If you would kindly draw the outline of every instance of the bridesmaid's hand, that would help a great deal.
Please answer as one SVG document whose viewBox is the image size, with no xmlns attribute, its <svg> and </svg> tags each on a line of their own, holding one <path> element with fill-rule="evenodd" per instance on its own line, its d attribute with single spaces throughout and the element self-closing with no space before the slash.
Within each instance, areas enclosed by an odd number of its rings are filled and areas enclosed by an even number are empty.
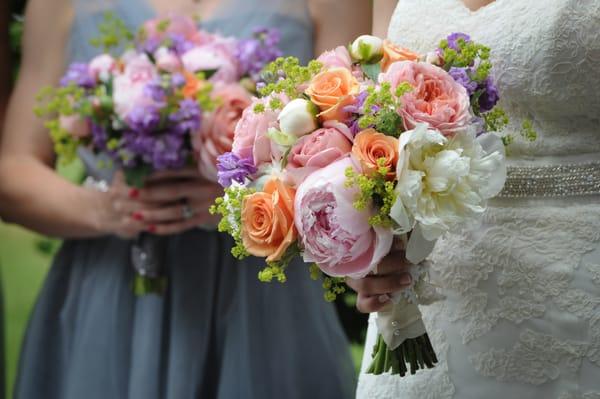
<svg viewBox="0 0 600 399">
<path fill-rule="evenodd" d="M 386 256 L 378 266 L 377 270 L 377 274 L 369 275 L 361 279 L 355 279 L 347 278 L 345 283 L 358 293 L 356 307 L 360 312 L 365 313 L 377 312 L 386 306 L 389 302 L 391 298 L 390 294 L 400 291 L 411 285 L 411 275 L 407 272 L 410 264 L 405 257 L 405 253 L 401 245 L 395 241 L 394 249 Z"/>
<path fill-rule="evenodd" d="M 216 197 L 223 195 L 221 186 L 203 179 L 196 168 L 187 168 L 183 170 L 158 172 L 146 179 L 143 188 L 136 192 L 137 196 L 144 206 L 133 213 L 133 217 L 148 225 L 148 231 L 160 235 L 176 234 L 201 225 L 217 224 L 218 218 L 209 214 L 208 209 L 213 204 Z"/>
</svg>

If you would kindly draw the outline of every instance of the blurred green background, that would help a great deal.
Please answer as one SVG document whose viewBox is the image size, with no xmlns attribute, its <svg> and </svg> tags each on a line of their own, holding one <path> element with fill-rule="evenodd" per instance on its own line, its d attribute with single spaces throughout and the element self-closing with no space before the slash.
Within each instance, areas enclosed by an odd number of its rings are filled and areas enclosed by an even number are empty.
<svg viewBox="0 0 600 399">
<path fill-rule="evenodd" d="M 12 390 L 16 374 L 21 344 L 31 310 L 51 262 L 53 255 L 60 246 L 60 242 L 43 237 L 13 225 L 0 222 L 0 317 L 4 318 L 5 389 L 7 398 L 12 397 Z M 351 343 L 351 351 L 357 371 L 362 357 L 364 337 L 366 332 L 366 316 L 358 314 L 355 309 L 355 298 L 353 294 L 348 293 L 335 301 L 339 316 Z M 3 25 L 8 24 L 3 30 L 3 34 L 7 33 L 11 48 L 11 56 L 12 72 L 6 73 L 13 76 L 0 77 L 2 79 L 16 79 L 20 55 L 19 47 L 22 30 L 22 15 L 26 0 L 12 0 L 5 4 L 5 0 L 1 0 L 0 7 L 8 7 L 11 22 L 0 21 Z M 60 173 L 75 181 L 80 179 L 82 171 L 81 165 L 77 163 L 62 169 Z M 2 363 L 0 358 L 0 398 L 2 398 Z"/>
</svg>

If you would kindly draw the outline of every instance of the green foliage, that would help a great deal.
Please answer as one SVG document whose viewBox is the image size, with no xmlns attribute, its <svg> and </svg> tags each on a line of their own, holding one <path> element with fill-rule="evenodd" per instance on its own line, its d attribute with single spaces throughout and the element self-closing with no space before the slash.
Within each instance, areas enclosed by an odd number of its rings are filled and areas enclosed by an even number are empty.
<svg viewBox="0 0 600 399">
<path fill-rule="evenodd" d="M 521 133 L 522 137 L 526 140 L 532 142 L 537 140 L 537 133 L 533 127 L 533 122 L 529 119 L 525 119 L 522 124 L 522 128 Z"/>
<path fill-rule="evenodd" d="M 231 250 L 232 255 L 238 259 L 242 259 L 250 255 L 244 247 L 241 236 L 241 220 L 242 202 L 245 197 L 254 193 L 254 189 L 238 186 L 232 186 L 225 188 L 225 195 L 216 199 L 215 204 L 210 207 L 209 212 L 214 215 L 221 214 L 221 219 L 218 225 L 218 231 L 227 233 L 233 237 L 235 244 Z"/>
<path fill-rule="evenodd" d="M 377 91 L 373 86 L 367 89 L 367 96 L 361 110 L 362 114 L 358 120 L 358 124 L 361 129 L 365 129 L 372 126 L 379 132 L 398 138 L 403 130 L 403 122 L 402 118 L 397 111 L 401 105 L 401 100 L 402 96 L 412 90 L 412 86 L 406 82 L 401 83 L 392 93 L 391 84 L 388 82 L 383 82 Z"/>
<path fill-rule="evenodd" d="M 258 274 L 259 281 L 267 283 L 272 282 L 275 278 L 279 283 L 284 283 L 288 280 L 285 272 L 291 261 L 296 257 L 300 255 L 300 249 L 296 241 L 289 246 L 280 260 L 272 262 L 267 262 L 266 266 Z"/>
<path fill-rule="evenodd" d="M 509 119 L 506 113 L 502 108 L 498 107 L 494 107 L 492 110 L 486 113 L 482 114 L 484 121 L 486 131 L 490 131 L 499 132 L 505 128 L 509 121 Z"/>
<path fill-rule="evenodd" d="M 490 53 L 490 48 L 484 45 L 471 41 L 467 42 L 461 38 L 457 42 L 458 51 L 449 47 L 447 39 L 443 39 L 438 46 L 442 49 L 442 57 L 444 61 L 444 69 L 448 70 L 452 67 L 460 67 L 462 68 L 475 65 L 474 71 L 471 77 L 474 81 L 483 82 L 489 75 L 492 65 L 489 59 Z"/>
<path fill-rule="evenodd" d="M 357 187 L 359 190 L 358 196 L 353 205 L 357 210 L 362 211 L 366 210 L 369 206 L 374 206 L 376 213 L 368 219 L 371 226 L 391 227 L 393 222 L 389 215 L 392 207 L 395 201 L 396 195 L 394 189 L 394 182 L 386 180 L 389 172 L 389 168 L 384 166 L 385 160 L 382 158 L 378 160 L 379 168 L 372 176 L 356 172 L 352 167 L 346 169 L 345 174 L 347 179 L 345 183 L 346 187 Z"/>
<path fill-rule="evenodd" d="M 346 291 L 345 279 L 338 277 L 331 277 L 324 274 L 319 268 L 317 264 L 314 263 L 309 266 L 309 270 L 311 279 L 315 280 L 315 281 L 322 277 L 322 286 L 324 290 L 324 299 L 328 302 L 332 302 L 336 300 L 338 296 L 344 294 Z"/>
<path fill-rule="evenodd" d="M 380 74 L 381 70 L 381 64 L 379 63 L 374 63 L 370 64 L 361 64 L 361 68 L 364 74 L 372 80 L 372 81 L 377 82 L 379 74 Z"/>
<path fill-rule="evenodd" d="M 95 47 L 102 48 L 103 52 L 109 53 L 111 49 L 115 49 L 124 46 L 130 45 L 134 39 L 134 34 L 128 29 L 123 20 L 117 17 L 111 12 L 104 13 L 104 20 L 100 23 L 98 28 L 99 32 L 99 36 L 90 40 L 90 44 Z"/>
<path fill-rule="evenodd" d="M 299 86 L 311 80 L 314 76 L 320 72 L 322 68 L 322 64 L 315 60 L 310 61 L 307 66 L 301 66 L 297 57 L 280 57 L 266 66 L 263 70 L 261 76 L 266 85 L 258 91 L 261 96 L 267 96 L 274 93 L 284 93 L 292 99 L 300 97 L 302 94 L 298 89 Z"/>
</svg>

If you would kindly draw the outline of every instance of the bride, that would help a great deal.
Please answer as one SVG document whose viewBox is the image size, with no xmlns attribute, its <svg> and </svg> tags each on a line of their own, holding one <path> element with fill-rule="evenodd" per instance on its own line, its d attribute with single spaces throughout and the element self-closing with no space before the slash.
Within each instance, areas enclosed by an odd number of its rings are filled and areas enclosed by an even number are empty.
<svg viewBox="0 0 600 399">
<path fill-rule="evenodd" d="M 370 323 L 363 368 L 357 398 L 436 398 L 519 398 L 600 399 L 600 14 L 600 0 L 557 0 L 535 1 L 503 0 L 399 0 L 376 0 L 375 27 L 385 27 L 391 14 L 387 36 L 397 44 L 422 52 L 436 47 L 437 42 L 451 32 L 466 32 L 475 40 L 491 47 L 496 79 L 504 107 L 512 119 L 510 129 L 515 142 L 508 146 L 509 172 L 507 183 L 499 198 L 493 201 L 480 229 L 472 234 L 450 236 L 439 242 L 432 256 L 431 276 L 446 298 L 422 309 L 427 327 L 440 360 L 437 367 L 406 377 L 364 374 L 377 333 L 372 315 Z M 386 294 L 386 280 L 398 279 L 397 274 L 389 274 L 386 278 L 370 277 L 350 284 L 359 292 L 359 306 L 362 310 L 375 311 L 382 306 L 372 299 Z M 532 120 L 538 137 L 533 143 L 519 136 L 520 125 L 526 118 Z"/>
</svg>

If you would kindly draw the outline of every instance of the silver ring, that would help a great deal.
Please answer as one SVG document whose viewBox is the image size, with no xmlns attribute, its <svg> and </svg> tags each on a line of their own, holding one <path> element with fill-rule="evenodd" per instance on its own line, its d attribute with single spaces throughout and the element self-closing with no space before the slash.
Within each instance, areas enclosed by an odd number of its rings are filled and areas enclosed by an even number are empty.
<svg viewBox="0 0 600 399">
<path fill-rule="evenodd" d="M 182 207 L 182 217 L 184 220 L 188 220 L 194 217 L 195 213 L 195 212 L 191 207 L 190 205 L 186 203 Z"/>
</svg>

